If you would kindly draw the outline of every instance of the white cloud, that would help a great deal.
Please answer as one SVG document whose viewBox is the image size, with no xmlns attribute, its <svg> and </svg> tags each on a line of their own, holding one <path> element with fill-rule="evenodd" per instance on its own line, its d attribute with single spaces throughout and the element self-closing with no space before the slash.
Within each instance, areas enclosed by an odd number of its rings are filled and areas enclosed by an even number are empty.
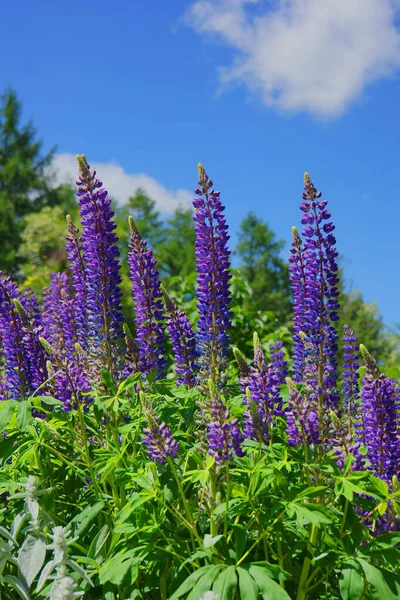
<svg viewBox="0 0 400 600">
<path fill-rule="evenodd" d="M 266 105 L 293 112 L 306 111 L 321 117 L 334 117 L 343 112 L 350 103 L 359 97 L 366 86 L 375 80 L 392 75 L 400 67 L 400 32 L 396 27 L 395 20 L 400 4 L 399 0 L 198 0 L 193 3 L 184 16 L 184 21 L 201 34 L 209 34 L 235 50 L 233 65 L 220 67 L 220 80 L 223 85 L 241 83 L 257 93 Z"/>
<path fill-rule="evenodd" d="M 189 191 L 185 189 L 171 190 L 167 189 L 153 178 L 145 174 L 132 174 L 128 173 L 119 165 L 112 163 L 90 163 L 92 168 L 96 170 L 99 178 L 102 182 L 112 198 L 119 204 L 124 204 L 130 196 L 134 195 L 137 188 L 141 188 L 147 193 L 149 197 L 155 201 L 158 209 L 161 213 L 166 214 L 170 213 L 180 206 L 187 208 L 191 205 L 193 194 Z M 55 184 L 68 183 L 74 183 L 77 179 L 78 172 L 76 156 L 68 153 L 61 153 L 55 155 L 50 169 L 55 173 Z"/>
</svg>

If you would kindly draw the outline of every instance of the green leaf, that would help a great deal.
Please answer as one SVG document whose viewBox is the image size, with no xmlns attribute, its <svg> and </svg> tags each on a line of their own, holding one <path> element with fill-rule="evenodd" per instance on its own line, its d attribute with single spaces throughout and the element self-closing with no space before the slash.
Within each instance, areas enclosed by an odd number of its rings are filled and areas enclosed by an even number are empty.
<svg viewBox="0 0 400 600">
<path fill-rule="evenodd" d="M 237 587 L 237 577 L 236 570 L 234 566 L 230 566 L 224 569 L 215 582 L 213 586 L 213 591 L 219 595 L 217 600 L 232 600 L 235 596 L 236 591 Z"/>
<path fill-rule="evenodd" d="M 175 600 L 181 597 L 185 594 L 191 591 L 199 579 L 209 570 L 213 568 L 213 565 L 207 565 L 197 570 L 188 577 L 174 593 L 169 600 Z"/>
<path fill-rule="evenodd" d="M 39 406 L 42 402 L 50 406 L 55 406 L 64 404 L 60 400 L 50 396 L 32 396 L 30 399 L 31 403 L 35 405 L 35 406 Z"/>
<path fill-rule="evenodd" d="M 14 400 L 6 400 L 1 402 L 0 407 L 1 405 L 0 418 L 0 432 L 3 432 L 9 423 L 14 413 L 15 408 L 18 402 Z"/>
<path fill-rule="evenodd" d="M 114 556 L 105 563 L 100 571 L 99 578 L 101 584 L 109 582 L 115 585 L 121 585 L 131 566 L 132 561 L 136 561 L 136 558 L 132 557 L 132 553 L 121 553 Z"/>
<path fill-rule="evenodd" d="M 310 486 L 312 487 L 308 487 L 298 494 L 293 501 L 294 502 L 295 502 L 300 499 L 306 498 L 312 498 L 320 496 L 324 494 L 328 489 L 326 486 Z"/>
<path fill-rule="evenodd" d="M 359 561 L 363 569 L 369 585 L 369 589 L 371 600 L 398 600 L 398 596 L 394 595 L 385 579 L 385 572 L 382 570 L 377 568 L 370 564 L 365 560 L 360 558 Z"/>
<path fill-rule="evenodd" d="M 42 567 L 46 553 L 46 542 L 43 536 L 37 538 L 31 535 L 28 535 L 21 548 L 18 555 L 18 566 L 21 573 L 29 588 Z"/>
<path fill-rule="evenodd" d="M 32 407 L 30 401 L 26 400 L 18 402 L 17 413 L 17 425 L 19 430 L 23 432 L 27 430 L 28 426 L 32 420 Z"/>
<path fill-rule="evenodd" d="M 84 510 L 70 521 L 75 525 L 74 533 L 74 537 L 78 537 L 82 535 L 86 530 L 90 524 L 98 515 L 106 504 L 102 501 L 100 501 L 91 506 L 87 506 Z"/>
<path fill-rule="evenodd" d="M 197 600 L 202 597 L 208 591 L 210 591 L 214 582 L 221 570 L 225 566 L 221 565 L 215 565 L 210 568 L 197 582 L 195 586 L 187 598 L 187 600 Z"/>
<path fill-rule="evenodd" d="M 223 536 L 222 535 L 212 536 L 210 534 L 206 534 L 204 537 L 204 546 L 206 549 L 209 548 L 213 547 Z"/>
<path fill-rule="evenodd" d="M 11 587 L 15 589 L 23 600 L 30 600 L 29 592 L 23 584 L 22 582 L 21 582 L 15 577 L 11 575 L 6 575 L 3 579 L 4 583 L 8 584 Z"/>
<path fill-rule="evenodd" d="M 363 578 L 359 572 L 359 566 L 355 559 L 348 559 L 342 566 L 342 568 L 339 580 L 339 585 L 341 596 L 343 600 L 359 600 L 363 594 L 364 584 Z"/>
<path fill-rule="evenodd" d="M 250 565 L 249 572 L 257 584 L 260 590 L 263 600 L 290 600 L 290 597 L 284 589 L 272 579 L 268 575 L 266 569 L 264 569 L 255 565 Z"/>
<path fill-rule="evenodd" d="M 257 600 L 259 597 L 259 587 L 246 569 L 239 567 L 237 570 L 239 579 L 240 600 Z"/>
<path fill-rule="evenodd" d="M 92 541 L 88 551 L 88 556 L 92 558 L 98 557 L 107 539 L 109 532 L 109 526 L 105 524 Z"/>
<path fill-rule="evenodd" d="M 304 505 L 291 504 L 296 513 L 297 521 L 302 526 L 305 520 L 316 525 L 321 524 L 327 524 L 331 523 L 331 519 L 329 519 L 324 513 L 323 515 L 322 507 L 309 503 L 306 508 Z"/>
</svg>

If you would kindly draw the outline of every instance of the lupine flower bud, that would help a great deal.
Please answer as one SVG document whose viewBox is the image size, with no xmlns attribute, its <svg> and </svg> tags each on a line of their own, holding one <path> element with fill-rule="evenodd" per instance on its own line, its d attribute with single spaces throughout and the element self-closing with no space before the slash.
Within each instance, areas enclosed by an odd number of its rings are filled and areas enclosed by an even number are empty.
<svg viewBox="0 0 400 600">
<path fill-rule="evenodd" d="M 230 279 L 229 267 L 230 269 L 228 243 L 227 227 L 224 215 L 224 207 L 220 200 L 220 193 L 212 189 L 213 184 L 205 172 L 203 166 L 199 163 L 198 170 L 198 179 L 199 187 L 194 192 L 199 195 L 193 200 L 196 238 L 195 248 L 197 276 L 197 293 L 199 316 L 197 336 L 204 366 L 215 378 L 220 362 L 227 352 L 229 339 L 228 332 L 231 326 L 230 299 L 229 285 Z"/>
<path fill-rule="evenodd" d="M 159 377 L 163 377 L 166 363 L 165 354 L 164 319 L 161 286 L 155 260 L 151 249 L 147 247 L 147 243 L 142 238 L 132 218 L 129 216 L 130 238 L 130 246 L 128 260 L 132 285 L 132 296 L 135 306 L 136 341 L 138 346 L 138 361 L 140 370 L 145 374 L 155 369 Z"/>
<path fill-rule="evenodd" d="M 192 387 L 196 381 L 196 373 L 198 369 L 197 359 L 198 355 L 196 344 L 196 338 L 191 324 L 186 314 L 176 306 L 162 286 L 165 306 L 168 313 L 167 326 L 168 331 L 172 344 L 175 361 L 175 369 L 178 375 L 177 384 L 184 384 L 188 387 Z"/>
<path fill-rule="evenodd" d="M 316 400 L 306 400 L 290 378 L 286 378 L 286 382 L 288 386 L 289 396 L 288 409 L 286 413 L 287 421 L 287 426 L 288 442 L 292 446 L 304 444 L 316 444 L 320 442 L 320 438 L 318 422 L 318 412 Z"/>
</svg>

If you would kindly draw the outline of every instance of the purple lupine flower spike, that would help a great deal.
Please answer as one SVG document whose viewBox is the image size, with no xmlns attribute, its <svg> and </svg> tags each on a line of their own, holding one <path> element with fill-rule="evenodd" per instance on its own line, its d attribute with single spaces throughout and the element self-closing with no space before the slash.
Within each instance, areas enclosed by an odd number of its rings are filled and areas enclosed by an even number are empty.
<svg viewBox="0 0 400 600">
<path fill-rule="evenodd" d="M 302 241 L 296 227 L 292 227 L 292 243 L 289 260 L 289 269 L 291 284 L 293 295 L 293 369 L 294 381 L 300 382 L 304 375 L 304 369 L 305 365 L 304 356 L 304 342 L 301 334 L 305 326 L 305 311 L 306 307 L 305 300 L 306 271 L 304 262 Z"/>
<path fill-rule="evenodd" d="M 359 363 L 357 358 L 358 348 L 358 339 L 354 332 L 346 323 L 343 327 L 343 360 L 343 385 L 342 389 L 344 404 L 344 411 L 349 417 L 350 429 L 353 429 L 352 425 L 356 415 L 356 402 L 359 397 L 358 375 Z"/>
<path fill-rule="evenodd" d="M 20 319 L 22 331 L 22 343 L 24 355 L 28 364 L 27 376 L 28 386 L 31 393 L 35 393 L 40 387 L 43 394 L 50 392 L 50 388 L 46 383 L 48 379 L 48 374 L 46 356 L 39 339 L 42 332 L 42 325 L 37 326 L 31 319 L 21 302 L 18 298 L 14 298 L 13 302 L 16 312 Z"/>
<path fill-rule="evenodd" d="M 29 367 L 24 353 L 23 342 L 23 332 L 20 318 L 16 312 L 13 302 L 13 298 L 20 298 L 20 294 L 16 284 L 12 282 L 10 278 L 0 273 L 0 333 L 2 340 L 2 349 L 4 364 L 4 384 L 7 398 L 12 399 L 22 399 L 29 392 L 28 387 L 27 376 Z"/>
<path fill-rule="evenodd" d="M 195 247 L 197 278 L 197 293 L 199 316 L 197 338 L 205 367 L 210 371 L 211 377 L 215 378 L 220 362 L 227 353 L 229 340 L 228 332 L 231 326 L 230 299 L 229 285 L 230 281 L 228 239 L 227 228 L 224 212 L 224 207 L 220 199 L 220 193 L 213 190 L 213 184 L 205 172 L 203 166 L 199 164 L 198 169 L 199 175 L 198 179 L 199 187 L 194 191 L 198 196 L 193 200 L 196 238 Z"/>
<path fill-rule="evenodd" d="M 119 253 L 115 231 L 114 213 L 111 208 L 111 201 L 106 190 L 102 186 L 102 182 L 96 178 L 96 171 L 90 171 L 90 167 L 84 155 L 78 155 L 79 176 L 77 196 L 79 200 L 82 229 L 82 247 L 85 264 L 87 321 L 89 337 L 91 341 L 91 347 L 110 372 L 114 372 L 117 349 L 116 343 L 122 338 L 122 323 L 123 319 L 121 302 Z"/>
<path fill-rule="evenodd" d="M 306 400 L 290 378 L 286 378 L 286 382 L 288 386 L 289 395 L 288 408 L 286 412 L 288 441 L 291 446 L 302 445 L 316 444 L 320 443 L 320 436 L 318 418 L 318 407 L 316 399 Z"/>
<path fill-rule="evenodd" d="M 60 356 L 72 358 L 74 351 L 74 345 L 77 341 L 76 329 L 73 308 L 73 301 L 71 298 L 68 277 L 66 273 L 53 273 L 50 286 L 44 290 L 44 296 L 43 301 L 44 305 L 43 318 L 42 317 L 44 337 L 58 352 Z"/>
<path fill-rule="evenodd" d="M 198 353 L 196 345 L 196 338 L 191 324 L 186 314 L 176 306 L 169 296 L 164 288 L 162 288 L 165 306 L 168 313 L 167 328 L 172 344 L 175 361 L 175 370 L 179 376 L 177 380 L 178 385 L 184 384 L 188 387 L 192 387 L 196 381 L 196 374 L 199 368 L 197 363 L 198 357 Z"/>
<path fill-rule="evenodd" d="M 87 295 L 85 265 L 83 255 L 82 243 L 80 238 L 78 229 L 74 225 L 70 216 L 71 215 L 67 215 L 67 223 L 66 248 L 72 279 L 72 284 L 74 291 L 73 305 L 74 319 L 76 323 L 77 338 L 82 348 L 88 349 L 88 333 L 87 320 L 86 299 Z"/>
<path fill-rule="evenodd" d="M 166 361 L 165 353 L 164 319 L 161 286 L 155 260 L 151 249 L 147 247 L 147 243 L 141 236 L 132 218 L 129 216 L 130 238 L 130 246 L 128 260 L 132 285 L 132 296 L 135 306 L 136 341 L 138 346 L 138 362 L 141 372 L 146 374 L 155 370 L 160 379 L 164 374 Z"/>
<path fill-rule="evenodd" d="M 283 385 L 287 376 L 287 362 L 285 358 L 285 353 L 283 350 L 283 342 L 279 340 L 272 344 L 270 348 L 271 352 L 271 356 L 272 366 L 276 374 L 279 385 Z"/>
<path fill-rule="evenodd" d="M 157 417 L 149 411 L 146 411 L 146 419 L 149 427 L 143 430 L 145 437 L 141 440 L 147 447 L 147 452 L 152 461 L 163 464 L 167 461 L 167 457 L 176 458 L 178 454 L 178 443 L 173 438 L 170 430 L 164 422 L 160 425 Z"/>
<path fill-rule="evenodd" d="M 244 428 L 245 436 L 265 443 L 271 440 L 273 427 L 276 423 L 276 418 L 282 414 L 283 400 L 281 396 L 279 386 L 283 384 L 286 371 L 286 363 L 283 359 L 284 355 L 280 341 L 271 346 L 273 362 L 267 365 L 263 351 L 257 334 L 254 333 L 254 366 L 250 367 L 245 381 L 241 381 L 247 409 L 244 415 Z M 237 357 L 237 350 L 235 356 Z"/>
<path fill-rule="evenodd" d="M 361 399 L 363 442 L 367 449 L 367 458 L 371 463 L 376 476 L 390 482 L 393 476 L 399 476 L 400 472 L 400 394 L 397 382 L 380 373 L 377 364 L 365 347 L 361 343 L 360 350 L 365 363 L 366 369 L 362 387 Z"/>
<path fill-rule="evenodd" d="M 308 173 L 304 173 L 304 184 L 303 201 L 300 205 L 303 215 L 301 221 L 303 225 L 304 246 L 296 229 L 293 230 L 293 240 L 290 261 L 290 271 L 294 300 L 294 380 L 305 385 L 309 402 L 318 403 L 318 420 L 321 436 L 325 437 L 327 429 L 328 408 L 338 409 L 339 401 L 337 389 L 337 334 L 334 324 L 338 319 L 338 268 L 336 260 L 338 255 L 335 246 L 336 241 L 332 233 L 334 227 L 330 219 L 331 215 L 326 208 L 327 202 L 320 200 L 321 196 L 312 183 Z"/>
<path fill-rule="evenodd" d="M 212 398 L 210 411 L 211 413 L 211 419 L 208 425 L 208 433 L 207 435 L 209 444 L 208 453 L 213 456 L 217 465 L 232 459 L 235 454 L 240 457 L 244 455 L 242 448 L 243 438 L 238 425 L 238 419 L 230 419 L 230 412 L 228 407 L 224 405 L 219 398 Z"/>
</svg>

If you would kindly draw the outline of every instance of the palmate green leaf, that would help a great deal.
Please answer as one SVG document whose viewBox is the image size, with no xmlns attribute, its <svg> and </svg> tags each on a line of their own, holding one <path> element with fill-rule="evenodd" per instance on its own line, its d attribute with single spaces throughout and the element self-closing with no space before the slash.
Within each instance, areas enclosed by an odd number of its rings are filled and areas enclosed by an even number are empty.
<svg viewBox="0 0 400 600">
<path fill-rule="evenodd" d="M 263 600 L 291 600 L 290 597 L 284 589 L 269 576 L 267 570 L 261 567 L 251 564 L 248 570 L 249 573 L 255 581 L 259 588 Z"/>
<path fill-rule="evenodd" d="M 292 504 L 291 505 L 295 512 L 299 525 L 303 525 L 305 520 L 317 525 L 320 524 L 331 524 L 331 519 L 325 515 L 323 511 L 321 506 L 309 503 L 306 508 L 304 505 Z"/>
<path fill-rule="evenodd" d="M 100 501 L 91 506 L 87 506 L 84 510 L 71 520 L 71 522 L 74 526 L 74 537 L 78 537 L 82 535 L 93 521 L 94 521 L 105 505 L 106 502 Z"/>
<path fill-rule="evenodd" d="M 294 498 L 293 502 L 295 502 L 301 499 L 318 497 L 324 495 L 325 493 L 328 489 L 328 487 L 324 486 L 316 486 L 314 487 L 308 487 L 301 492 Z"/>
<path fill-rule="evenodd" d="M 398 595 L 393 592 L 385 578 L 385 571 L 378 568 L 368 563 L 365 559 L 359 558 L 358 560 L 362 567 L 369 585 L 369 593 L 371 600 L 398 600 Z"/>
<path fill-rule="evenodd" d="M 23 400 L 18 403 L 17 414 L 17 426 L 20 431 L 25 432 L 30 424 L 32 420 L 32 406 L 30 400 Z"/>
<path fill-rule="evenodd" d="M 259 587 L 246 569 L 239 567 L 238 566 L 237 570 L 239 581 L 240 600 L 258 600 L 260 593 Z"/>
<path fill-rule="evenodd" d="M 212 590 L 213 591 L 218 594 L 218 600 L 232 600 L 235 596 L 236 591 L 237 587 L 237 577 L 236 570 L 234 566 L 230 566 L 223 570 L 214 583 Z"/>
<path fill-rule="evenodd" d="M 224 567 L 222 564 L 213 566 L 199 579 L 189 595 L 188 595 L 186 600 L 197 600 L 203 596 L 206 592 L 211 590 L 214 582 L 220 572 Z"/>
<path fill-rule="evenodd" d="M 364 582 L 363 578 L 359 572 L 360 567 L 355 559 L 349 558 L 342 566 L 342 567 L 339 579 L 339 585 L 341 596 L 343 600 L 360 600 L 363 593 L 364 586 Z"/>
<path fill-rule="evenodd" d="M 191 591 L 194 587 L 199 579 L 206 574 L 209 570 L 214 568 L 214 565 L 208 565 L 200 568 L 190 575 L 172 595 L 168 600 L 176 600 Z"/>
<path fill-rule="evenodd" d="M 0 403 L 1 408 L 0 413 L 0 433 L 4 431 L 14 414 L 15 409 L 18 403 L 14 400 L 5 400 Z"/>
</svg>

